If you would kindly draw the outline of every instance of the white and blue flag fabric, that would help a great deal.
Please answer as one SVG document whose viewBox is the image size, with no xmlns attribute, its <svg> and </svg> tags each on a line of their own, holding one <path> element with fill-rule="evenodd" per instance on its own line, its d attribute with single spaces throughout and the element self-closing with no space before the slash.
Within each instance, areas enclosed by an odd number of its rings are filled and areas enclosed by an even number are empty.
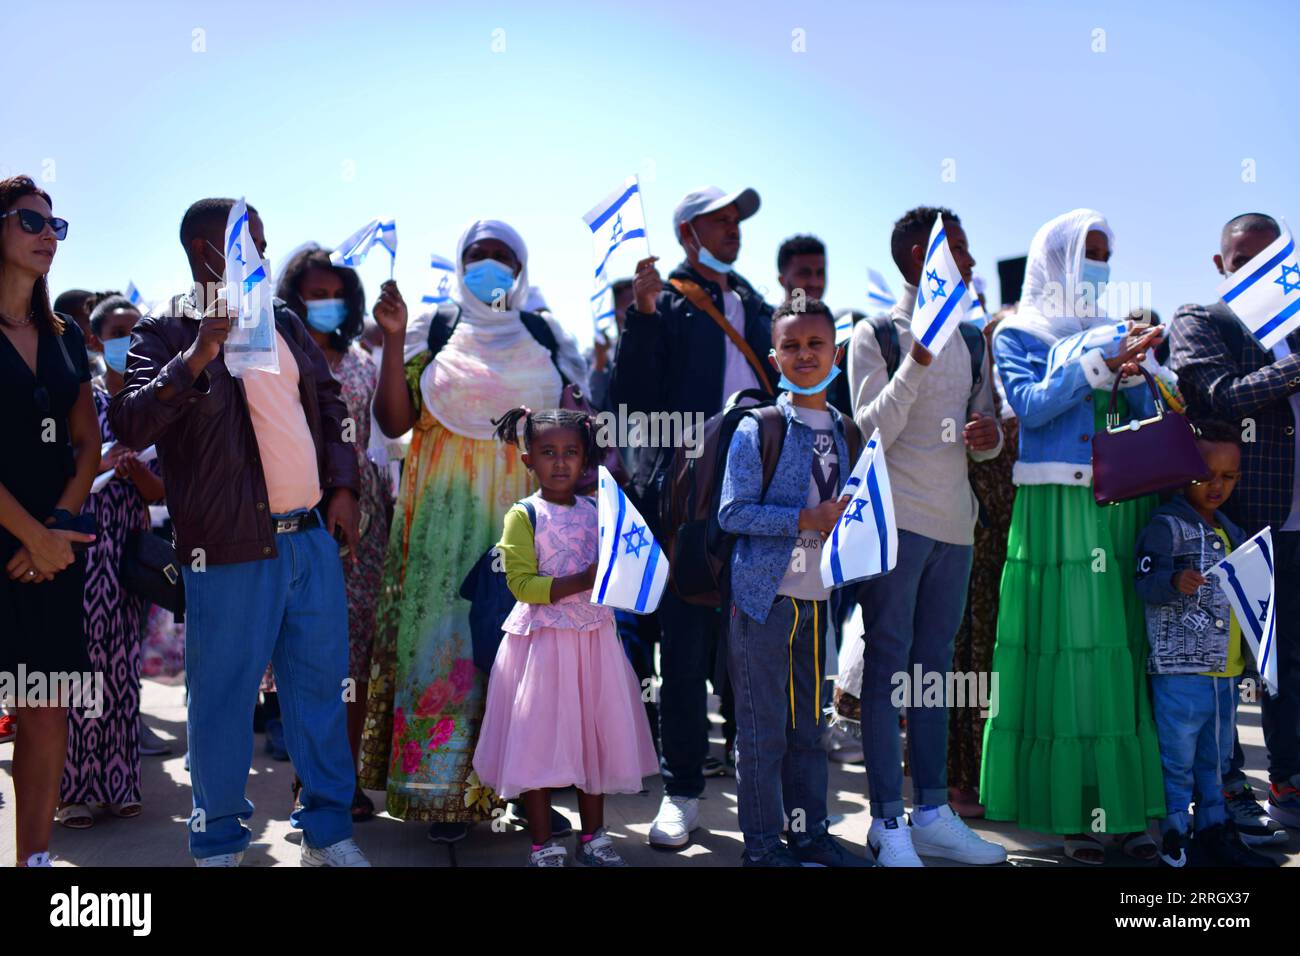
<svg viewBox="0 0 1300 956">
<path fill-rule="evenodd" d="M 223 294 L 227 302 L 238 309 L 238 318 L 231 326 L 223 347 L 226 365 L 231 374 L 238 377 L 251 369 L 279 374 L 278 356 L 274 319 L 273 294 L 268 263 L 261 258 L 250 232 L 246 201 L 242 198 L 232 206 L 228 216 L 223 247 L 225 261 Z"/>
<path fill-rule="evenodd" d="M 133 281 L 128 281 L 125 292 L 125 296 L 137 310 L 143 315 L 148 314 L 150 308 L 149 304 Z"/>
<path fill-rule="evenodd" d="M 361 265 L 372 248 L 377 245 L 383 247 L 390 254 L 390 276 L 397 249 L 397 239 L 395 220 L 372 219 L 371 221 L 342 241 L 329 258 L 334 265 L 355 268 Z"/>
<path fill-rule="evenodd" d="M 967 314 L 969 291 L 957 267 L 947 243 L 943 217 L 937 215 L 928 242 L 911 323 L 911 331 L 916 341 L 932 354 L 937 354 Z"/>
<path fill-rule="evenodd" d="M 590 298 L 591 311 L 595 333 L 598 338 L 613 339 L 617 328 L 614 297 L 611 283 L 602 277 L 597 279 L 597 288 Z"/>
<path fill-rule="evenodd" d="M 849 503 L 829 537 L 823 550 L 820 567 L 823 584 L 830 589 L 891 571 L 897 563 L 898 532 L 896 527 L 891 488 L 879 429 L 875 429 L 864 448 L 841 494 L 851 496 Z"/>
<path fill-rule="evenodd" d="M 643 518 L 607 469 L 602 465 L 598 470 L 599 558 L 591 602 L 640 614 L 652 613 L 657 609 L 668 581 L 668 560 Z"/>
<path fill-rule="evenodd" d="M 627 178 L 621 186 L 585 214 L 583 218 L 591 231 L 596 264 L 594 277 L 598 281 L 617 273 L 632 275 L 636 262 L 650 255 L 638 179 L 634 175 Z"/>
<path fill-rule="evenodd" d="M 432 291 L 423 295 L 421 301 L 426 304 L 435 305 L 450 301 L 451 297 L 451 292 L 456 283 L 456 271 L 455 264 L 444 257 L 434 254 L 431 258 L 431 267 L 433 278 L 433 287 Z"/>
<path fill-rule="evenodd" d="M 868 280 L 866 298 L 872 314 L 886 313 L 897 304 L 897 299 L 890 289 L 883 275 L 877 270 L 868 267 L 867 272 Z"/>
<path fill-rule="evenodd" d="M 1216 290 L 1223 301 L 1264 349 L 1270 350 L 1300 324 L 1300 262 L 1294 240 L 1287 226 L 1283 224 L 1281 235 L 1247 264 L 1233 273 Z"/>
<path fill-rule="evenodd" d="M 989 323 L 989 317 L 987 313 L 974 290 L 969 290 L 968 295 L 966 321 L 970 321 L 982 330 Z"/>
<path fill-rule="evenodd" d="M 1276 624 L 1274 562 L 1270 527 L 1266 527 L 1241 545 L 1217 564 L 1207 570 L 1206 577 L 1213 576 L 1224 590 L 1240 625 L 1242 633 L 1254 653 L 1258 671 L 1270 694 L 1277 695 Z"/>
</svg>

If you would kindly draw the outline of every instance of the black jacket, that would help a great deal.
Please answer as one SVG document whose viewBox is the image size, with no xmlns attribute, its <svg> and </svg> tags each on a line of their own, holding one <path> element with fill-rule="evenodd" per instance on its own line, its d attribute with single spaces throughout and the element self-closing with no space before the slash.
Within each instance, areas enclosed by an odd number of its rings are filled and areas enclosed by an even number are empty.
<svg viewBox="0 0 1300 956">
<path fill-rule="evenodd" d="M 709 417 L 721 411 L 726 397 L 723 393 L 728 337 L 708 314 L 699 310 L 667 282 L 656 302 L 656 313 L 647 315 L 630 306 L 619 340 L 609 387 L 609 403 L 613 409 L 626 404 L 628 412 L 672 412 Z M 762 365 L 767 386 L 775 393 L 777 376 L 764 359 L 771 349 L 771 307 L 743 278 L 733 273 L 729 276 L 731 288 L 742 300 L 745 318 L 745 338 Z M 632 485 L 649 515 L 657 506 L 655 488 L 671 457 L 672 448 L 650 448 L 638 452 Z M 684 261 L 668 277 L 693 281 L 709 294 L 720 314 L 726 315 L 720 287 L 697 273 Z"/>
</svg>

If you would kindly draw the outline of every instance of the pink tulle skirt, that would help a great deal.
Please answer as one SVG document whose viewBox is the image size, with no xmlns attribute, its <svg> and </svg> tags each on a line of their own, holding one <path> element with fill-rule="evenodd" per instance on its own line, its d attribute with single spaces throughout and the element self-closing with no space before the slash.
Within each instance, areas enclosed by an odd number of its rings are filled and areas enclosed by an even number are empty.
<svg viewBox="0 0 1300 956">
<path fill-rule="evenodd" d="M 489 681 L 485 711 L 472 764 L 480 779 L 504 798 L 514 798 L 526 790 L 574 786 L 590 794 L 636 793 L 641 790 L 643 777 L 659 772 L 639 684 L 611 623 L 586 632 L 540 626 L 527 635 L 505 634 L 497 654 Z"/>
</svg>

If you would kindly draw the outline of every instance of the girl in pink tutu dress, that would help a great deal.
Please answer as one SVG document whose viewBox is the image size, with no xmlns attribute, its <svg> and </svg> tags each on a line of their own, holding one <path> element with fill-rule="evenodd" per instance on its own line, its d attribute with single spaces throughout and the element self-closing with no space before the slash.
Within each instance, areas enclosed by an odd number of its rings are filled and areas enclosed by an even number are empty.
<svg viewBox="0 0 1300 956">
<path fill-rule="evenodd" d="M 480 779 L 504 799 L 522 797 L 532 838 L 529 866 L 565 866 L 568 851 L 551 835 L 551 788 L 577 787 L 581 824 L 576 856 L 584 865 L 625 866 L 603 827 L 604 794 L 640 792 L 643 778 L 657 772 L 658 766 L 637 680 L 617 636 L 612 609 L 589 602 L 597 565 L 599 531 L 596 504 L 573 490 L 588 462 L 596 458 L 595 426 L 587 415 L 565 409 L 533 413 L 519 407 L 496 421 L 499 439 L 522 447 L 522 461 L 536 476 L 542 490 L 528 498 L 537 519 L 535 528 L 521 502 L 506 514 L 500 548 L 509 588 L 518 601 L 503 627 L 505 632 L 491 671 L 483 720 L 472 764 Z"/>
</svg>

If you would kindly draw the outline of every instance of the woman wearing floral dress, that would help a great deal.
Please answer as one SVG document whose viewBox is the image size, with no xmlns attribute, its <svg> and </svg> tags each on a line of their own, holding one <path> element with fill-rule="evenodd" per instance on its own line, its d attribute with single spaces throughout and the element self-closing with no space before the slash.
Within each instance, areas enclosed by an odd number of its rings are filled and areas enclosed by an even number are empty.
<svg viewBox="0 0 1300 956">
<path fill-rule="evenodd" d="M 556 344 L 556 357 L 535 338 L 519 312 L 529 292 L 526 247 L 516 231 L 502 221 L 484 220 L 472 223 L 458 243 L 456 307 L 440 310 L 435 320 L 453 331 L 435 356 L 425 349 L 410 359 L 403 354 L 408 314 L 395 285 L 388 282 L 372 313 L 386 334 L 374 415 L 387 436 L 396 436 L 413 427 L 385 569 L 362 755 L 362 783 L 369 788 L 387 790 L 387 811 L 398 818 L 431 822 L 430 839 L 449 842 L 463 837 L 470 823 L 488 818 L 500 802 L 479 780 L 471 764 L 484 708 L 486 679 L 473 667 L 467 602 L 459 597 L 459 585 L 478 558 L 497 541 L 506 511 L 535 488 L 516 448 L 493 441 L 493 421 L 513 407 L 550 408 L 559 405 L 564 379 L 585 386 L 585 366 L 574 343 L 552 319 L 528 315 L 535 329 L 544 320 Z"/>
</svg>

